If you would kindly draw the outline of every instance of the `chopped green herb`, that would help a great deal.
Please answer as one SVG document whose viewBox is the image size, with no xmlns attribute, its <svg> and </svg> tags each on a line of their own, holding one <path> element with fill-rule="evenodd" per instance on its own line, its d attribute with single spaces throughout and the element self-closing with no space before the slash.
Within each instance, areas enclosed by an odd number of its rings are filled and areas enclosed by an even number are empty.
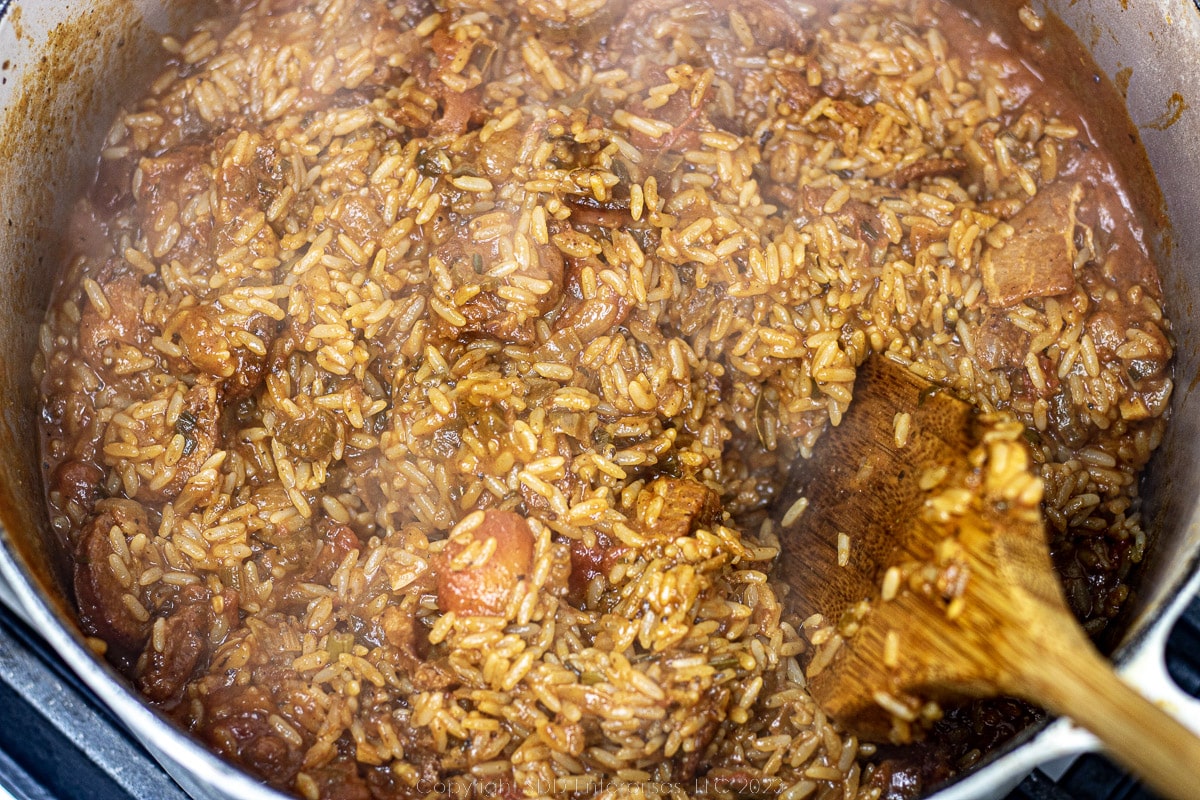
<svg viewBox="0 0 1200 800">
<path fill-rule="evenodd" d="M 186 436 L 192 432 L 195 428 L 197 423 L 197 418 L 190 411 L 186 411 L 181 412 L 176 422 L 175 427 L 176 432 Z"/>
<path fill-rule="evenodd" d="M 710 660 L 709 665 L 717 670 L 723 670 L 737 667 L 740 663 L 738 658 L 734 655 L 726 654 L 714 658 Z"/>
<path fill-rule="evenodd" d="M 335 661 L 344 653 L 348 654 L 352 653 L 355 642 L 355 638 L 353 634 L 349 633 L 333 633 L 329 635 L 326 648 L 330 655 L 330 662 Z"/>
</svg>

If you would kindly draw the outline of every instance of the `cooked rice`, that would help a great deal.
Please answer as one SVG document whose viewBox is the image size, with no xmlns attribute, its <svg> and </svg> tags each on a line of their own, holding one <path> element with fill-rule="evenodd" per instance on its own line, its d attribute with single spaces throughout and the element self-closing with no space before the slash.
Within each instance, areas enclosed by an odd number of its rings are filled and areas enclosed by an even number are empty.
<svg viewBox="0 0 1200 800">
<path fill-rule="evenodd" d="M 1074 119 L 1046 116 L 991 70 L 960 59 L 946 27 L 958 12 L 925 0 L 847 1 L 832 14 L 784 0 L 744 4 L 520 0 L 508 10 L 467 0 L 440 8 L 368 0 L 252 4 L 165 45 L 168 65 L 147 96 L 112 125 L 97 185 L 77 215 L 87 245 L 68 264 L 41 338 L 46 460 L 53 524 L 74 553 L 82 628 L 146 695 L 218 751 L 281 788 L 309 798 L 359 794 L 552 795 L 725 795 L 743 785 L 783 797 L 878 797 L 873 750 L 831 726 L 804 688 L 844 643 L 821 619 L 791 619 L 771 567 L 779 542 L 763 518 L 787 469 L 851 403 L 856 366 L 875 349 L 992 410 L 1008 409 L 1031 431 L 1042 481 L 1015 489 L 1023 503 L 1044 489 L 1043 507 L 1071 606 L 1094 632 L 1121 609 L 1125 575 L 1145 550 L 1136 476 L 1161 438 L 1171 352 L 1157 283 L 1096 287 L 1115 234 L 1079 218 L 1072 290 L 995 307 L 981 272 L 984 253 L 1020 239 L 1011 221 L 1090 148 Z M 495 588 L 495 606 L 453 587 L 508 568 L 528 546 L 528 563 Z M 491 530 L 513 510 L 529 520 L 508 546 Z M 913 722 L 925 713 L 880 694 L 879 704 Z M 884 600 L 902 589 L 898 569 L 884 577 Z M 785 525 L 804 514 L 802 497 L 783 514 Z M 907 418 L 896 418 L 896 445 L 908 439 Z M 1022 8 L 1021 22 L 1037 31 L 1043 20 Z"/>
</svg>

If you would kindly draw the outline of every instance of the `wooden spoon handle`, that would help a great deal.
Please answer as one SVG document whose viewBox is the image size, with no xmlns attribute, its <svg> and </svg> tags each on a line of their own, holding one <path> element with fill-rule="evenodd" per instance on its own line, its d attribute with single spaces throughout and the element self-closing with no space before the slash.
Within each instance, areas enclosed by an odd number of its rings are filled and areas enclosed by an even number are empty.
<svg viewBox="0 0 1200 800">
<path fill-rule="evenodd" d="M 1200 739 L 1162 709 L 1146 699 L 1117 676 L 1109 664 L 1083 641 L 1082 646 L 1054 645 L 1039 658 L 1024 659 L 1012 689 L 1055 713 L 1068 717 L 1097 736 L 1116 760 L 1122 763 L 1156 791 L 1171 800 L 1197 800 L 1200 796 Z"/>
</svg>

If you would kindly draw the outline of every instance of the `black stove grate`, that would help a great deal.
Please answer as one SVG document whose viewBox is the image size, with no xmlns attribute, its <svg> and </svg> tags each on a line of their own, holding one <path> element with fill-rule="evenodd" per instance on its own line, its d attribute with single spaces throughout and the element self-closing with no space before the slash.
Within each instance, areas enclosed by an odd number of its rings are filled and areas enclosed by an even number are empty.
<svg viewBox="0 0 1200 800">
<path fill-rule="evenodd" d="M 35 633 L 0 602 L 0 800 L 5 789 L 15 800 L 188 800 L 187 796 L 166 774 Z M 1057 782 L 1038 771 L 1025 780 L 1006 800 L 1157 800 L 1156 796 L 1102 756 L 1089 754 L 1078 758 Z M 1182 689 L 1200 697 L 1200 597 L 1191 602 L 1169 639 L 1167 653 L 1169 670 Z"/>
</svg>

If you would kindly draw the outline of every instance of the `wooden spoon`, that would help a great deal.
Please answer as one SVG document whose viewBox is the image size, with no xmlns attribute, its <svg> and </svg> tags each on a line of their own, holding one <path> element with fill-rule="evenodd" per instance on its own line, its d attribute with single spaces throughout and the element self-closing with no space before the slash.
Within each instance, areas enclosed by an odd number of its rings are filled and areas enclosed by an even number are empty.
<svg viewBox="0 0 1200 800">
<path fill-rule="evenodd" d="M 1009 694 L 1026 699 L 1091 730 L 1118 759 L 1160 793 L 1179 800 L 1200 797 L 1200 739 L 1119 679 L 1086 637 L 1069 610 L 1051 562 L 1040 511 L 1041 482 L 1034 474 L 1022 427 L 1010 417 L 982 416 L 966 403 L 883 356 L 873 354 L 860 368 L 849 412 L 818 443 L 812 458 L 799 466 L 782 496 L 782 573 L 793 590 L 788 600 L 803 619 L 819 613 L 840 630 L 819 646 L 809 666 L 810 690 L 826 712 L 844 727 L 870 741 L 904 741 L 935 713 L 933 702 Z"/>
</svg>

